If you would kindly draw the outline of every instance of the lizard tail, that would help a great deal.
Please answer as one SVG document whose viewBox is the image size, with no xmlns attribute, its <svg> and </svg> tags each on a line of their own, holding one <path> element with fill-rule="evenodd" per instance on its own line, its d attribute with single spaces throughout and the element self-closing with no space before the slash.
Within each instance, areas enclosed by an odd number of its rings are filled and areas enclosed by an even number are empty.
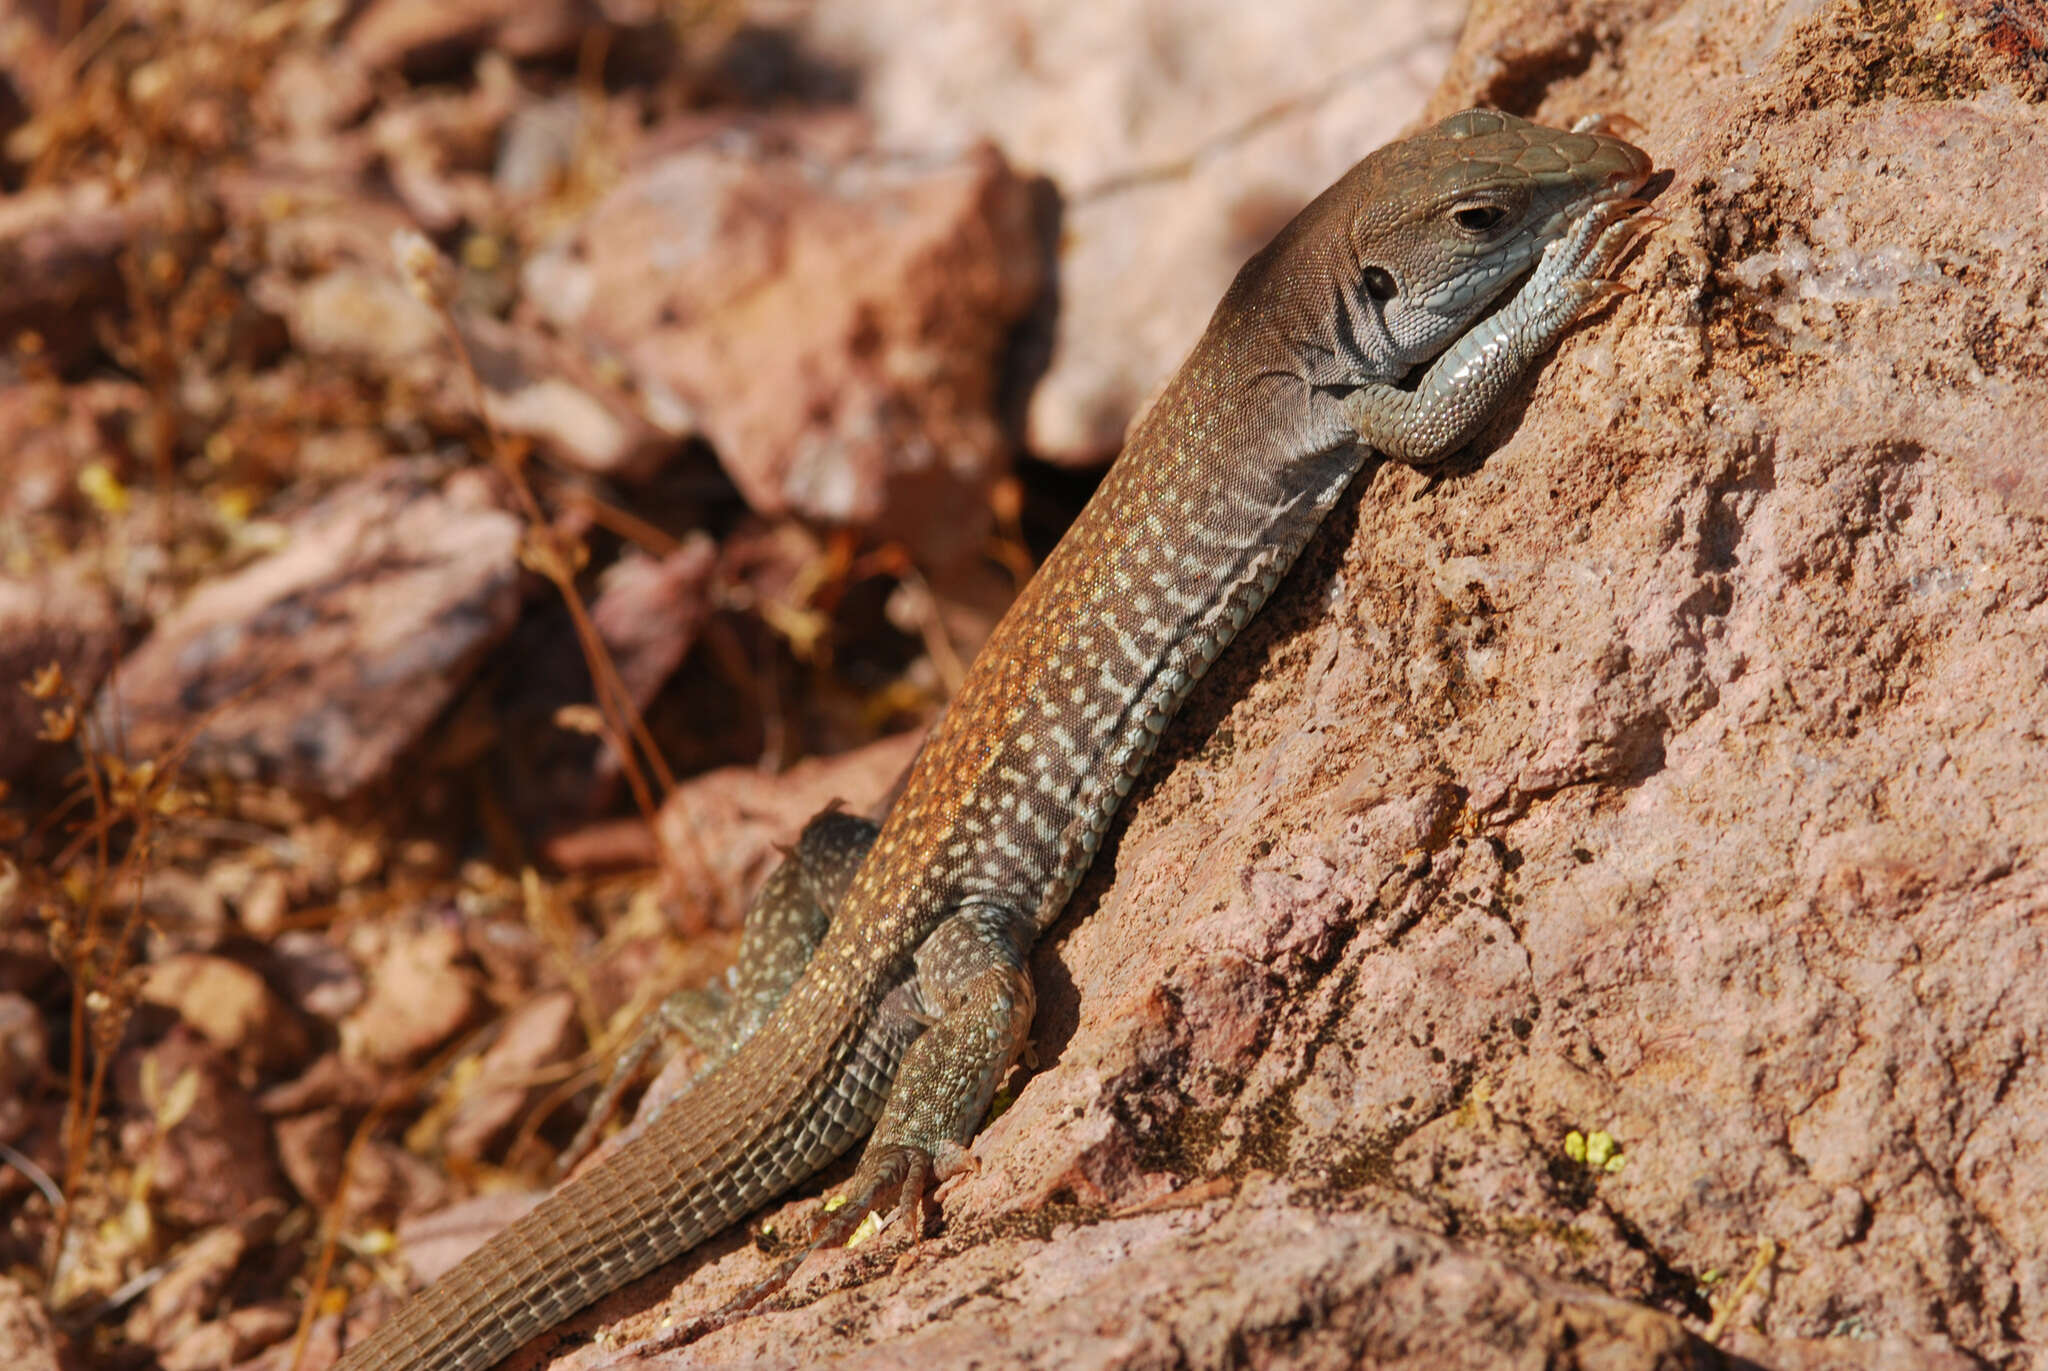
<svg viewBox="0 0 2048 1371">
<path fill-rule="evenodd" d="M 341 1358 L 335 1371 L 456 1371 L 492 1365 L 538 1333 L 687 1251 L 825 1166 L 867 1132 L 879 1107 L 880 1089 L 847 1093 L 847 1081 L 867 1081 L 875 1073 L 842 1069 L 860 1052 L 863 1016 L 843 1005 L 835 1012 L 810 1011 L 803 1018 L 819 1032 L 755 1035 L 603 1163 L 581 1173 L 477 1249 Z"/>
</svg>

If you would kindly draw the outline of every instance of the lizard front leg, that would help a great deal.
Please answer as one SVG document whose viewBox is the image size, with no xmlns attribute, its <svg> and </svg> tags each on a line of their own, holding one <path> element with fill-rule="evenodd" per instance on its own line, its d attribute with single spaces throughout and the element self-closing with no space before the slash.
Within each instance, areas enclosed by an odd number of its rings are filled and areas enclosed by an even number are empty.
<svg viewBox="0 0 2048 1371">
<path fill-rule="evenodd" d="M 1440 460 L 1464 445 L 1497 410 L 1507 392 L 1574 321 L 1597 302 L 1628 289 L 1608 277 L 1649 221 L 1630 217 L 1646 206 L 1642 200 L 1625 199 L 1599 204 L 1583 215 L 1566 235 L 1549 246 L 1529 279 L 1503 307 L 1476 323 L 1430 366 L 1413 389 L 1379 381 L 1359 386 L 1340 400 L 1342 415 L 1360 441 L 1398 461 L 1421 467 Z"/>
</svg>

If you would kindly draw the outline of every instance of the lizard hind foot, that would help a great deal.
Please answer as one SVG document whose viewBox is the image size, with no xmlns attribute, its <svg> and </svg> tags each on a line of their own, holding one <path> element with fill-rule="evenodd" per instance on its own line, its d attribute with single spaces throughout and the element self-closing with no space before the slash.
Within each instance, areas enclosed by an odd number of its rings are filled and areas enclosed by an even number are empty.
<svg viewBox="0 0 2048 1371">
<path fill-rule="evenodd" d="M 918 1242 L 924 1233 L 926 1195 L 935 1175 L 934 1157 L 920 1147 L 898 1143 L 869 1148 L 863 1156 L 843 1203 L 824 1216 L 805 1255 L 830 1245 L 852 1245 L 867 1218 L 885 1213 L 882 1201 L 893 1192 L 896 1198 L 895 1210 L 910 1209 L 912 1242 Z"/>
</svg>

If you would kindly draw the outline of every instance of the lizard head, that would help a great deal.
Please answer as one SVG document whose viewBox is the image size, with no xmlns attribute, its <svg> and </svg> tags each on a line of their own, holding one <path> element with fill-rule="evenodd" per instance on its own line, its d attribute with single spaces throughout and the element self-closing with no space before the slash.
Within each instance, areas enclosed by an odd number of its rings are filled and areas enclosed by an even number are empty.
<svg viewBox="0 0 2048 1371">
<path fill-rule="evenodd" d="M 1632 195 L 1651 175 L 1650 157 L 1594 120 L 1571 132 L 1544 127 L 1504 113 L 1474 109 L 1451 116 L 1420 134 L 1376 152 L 1353 170 L 1349 243 L 1356 270 L 1348 285 L 1352 355 L 1393 378 L 1448 346 L 1586 212 L 1598 204 Z"/>
</svg>

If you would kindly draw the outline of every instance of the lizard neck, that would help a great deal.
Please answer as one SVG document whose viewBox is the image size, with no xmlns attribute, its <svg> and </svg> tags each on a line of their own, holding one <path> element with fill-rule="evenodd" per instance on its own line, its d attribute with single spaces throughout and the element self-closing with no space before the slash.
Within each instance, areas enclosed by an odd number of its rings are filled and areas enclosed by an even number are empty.
<svg viewBox="0 0 2048 1371">
<path fill-rule="evenodd" d="M 1367 455 L 1336 427 L 1316 423 L 1323 409 L 1300 380 L 1276 372 L 1224 384 L 1239 393 L 1220 397 L 1200 366 L 1190 362 L 1133 437 L 1128 450 L 1083 514 L 1089 525 L 1062 574 L 1079 580 L 1089 623 L 1082 628 L 1081 694 L 1052 692 L 1039 702 L 1038 715 L 1061 724 L 1078 717 L 1082 727 L 1068 729 L 1079 744 L 1035 765 L 1057 775 L 1061 757 L 1069 766 L 1050 796 L 1060 827 L 1029 905 L 1041 930 L 1053 922 L 1090 867 L 1106 830 L 1189 692 L 1280 583 Z"/>
<path fill-rule="evenodd" d="M 889 975 L 884 959 L 906 957 L 940 919 L 965 904 L 996 904 L 1050 925 L 1085 873 L 1113 816 L 1187 692 L 1273 590 L 1359 466 L 1363 456 L 1300 378 L 1256 365 L 1253 349 L 1229 346 L 1213 329 L 1137 429 L 1086 508 L 998 626 L 925 748 L 833 925 L 892 929 L 873 971 Z"/>
</svg>

